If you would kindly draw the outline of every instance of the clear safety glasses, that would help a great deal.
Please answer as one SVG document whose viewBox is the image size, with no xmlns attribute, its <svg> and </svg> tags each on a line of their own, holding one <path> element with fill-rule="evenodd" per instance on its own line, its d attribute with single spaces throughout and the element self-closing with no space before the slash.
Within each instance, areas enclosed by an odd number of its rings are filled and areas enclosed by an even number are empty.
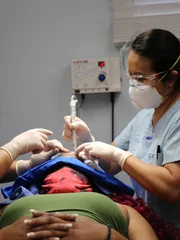
<svg viewBox="0 0 180 240">
<path fill-rule="evenodd" d="M 128 70 L 128 68 L 125 73 L 127 78 L 128 81 L 129 79 L 130 85 L 135 86 L 140 86 L 149 85 L 151 86 L 155 84 L 155 80 L 159 78 L 160 78 L 161 75 L 166 73 L 171 70 L 168 70 L 161 72 L 149 75 L 140 75 L 142 74 L 138 75 L 139 74 L 135 75 L 131 75 Z"/>
</svg>

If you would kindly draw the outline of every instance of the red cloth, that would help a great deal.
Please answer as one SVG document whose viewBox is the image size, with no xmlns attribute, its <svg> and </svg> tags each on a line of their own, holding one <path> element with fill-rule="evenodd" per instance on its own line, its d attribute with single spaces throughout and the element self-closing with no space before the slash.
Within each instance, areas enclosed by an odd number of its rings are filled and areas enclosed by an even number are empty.
<svg viewBox="0 0 180 240">
<path fill-rule="evenodd" d="M 62 193 L 81 192 L 93 192 L 91 184 L 86 176 L 81 173 L 80 173 L 77 171 L 68 167 L 64 167 L 48 175 L 44 180 L 41 187 L 41 194 L 49 194 Z"/>
</svg>

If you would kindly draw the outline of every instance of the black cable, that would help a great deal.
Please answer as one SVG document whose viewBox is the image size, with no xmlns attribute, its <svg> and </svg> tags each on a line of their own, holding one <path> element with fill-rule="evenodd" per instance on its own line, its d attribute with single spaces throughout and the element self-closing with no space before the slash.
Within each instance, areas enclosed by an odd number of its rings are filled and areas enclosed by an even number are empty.
<svg viewBox="0 0 180 240">
<path fill-rule="evenodd" d="M 112 122 L 111 120 L 112 128 L 111 126 L 112 136 L 112 143 L 114 140 L 114 99 L 115 93 L 111 92 L 113 93 L 110 93 L 111 105 L 112 107 L 111 116 Z"/>
<path fill-rule="evenodd" d="M 85 94 L 81 94 L 81 99 L 82 99 L 81 103 L 78 108 L 79 109 L 83 106 L 85 98 Z"/>
<path fill-rule="evenodd" d="M 81 99 L 82 99 L 81 103 L 82 104 L 78 104 L 77 109 L 77 116 L 80 117 L 80 115 L 79 111 L 82 107 L 84 103 L 85 98 L 85 94 L 81 94 Z M 79 103 L 79 101 L 77 102 Z"/>
</svg>

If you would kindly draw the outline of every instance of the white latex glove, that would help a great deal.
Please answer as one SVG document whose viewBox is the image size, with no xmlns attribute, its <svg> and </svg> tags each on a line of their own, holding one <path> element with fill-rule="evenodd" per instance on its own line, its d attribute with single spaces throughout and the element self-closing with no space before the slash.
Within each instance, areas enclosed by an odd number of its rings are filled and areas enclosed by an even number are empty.
<svg viewBox="0 0 180 240">
<path fill-rule="evenodd" d="M 18 175 L 21 175 L 28 170 L 38 165 L 39 165 L 44 162 L 51 159 L 53 156 L 60 152 L 69 152 L 69 150 L 63 147 L 63 146 L 60 141 L 53 139 L 55 140 L 51 140 L 47 141 L 47 145 L 45 150 L 38 154 L 34 154 L 32 155 L 30 160 L 21 160 L 17 162 L 16 167 L 16 171 Z"/>
<path fill-rule="evenodd" d="M 75 129 L 76 131 L 78 143 L 80 144 L 84 142 L 90 142 L 94 141 L 94 137 L 91 135 L 90 130 L 84 121 L 83 122 L 80 118 L 76 117 L 74 122 L 72 124 L 71 121 L 71 116 L 65 116 L 64 119 L 65 123 L 64 125 L 64 129 L 62 135 L 65 141 L 72 141 L 72 129 Z"/>
<path fill-rule="evenodd" d="M 58 152 L 70 152 L 68 149 L 63 146 L 61 142 L 55 139 L 51 140 L 49 140 L 47 141 L 47 145 L 45 149 L 46 152 L 50 150 L 56 149 Z"/>
<path fill-rule="evenodd" d="M 46 129 L 33 129 L 22 133 L 14 138 L 8 143 L 3 146 L 2 149 L 6 150 L 10 155 L 12 159 L 12 161 L 22 154 L 25 154 L 29 152 L 38 153 L 39 153 L 45 149 L 47 145 L 47 141 L 48 137 L 49 136 L 53 134 L 53 132 Z"/>
<path fill-rule="evenodd" d="M 97 159 L 95 160 L 84 160 L 84 163 L 90 167 L 97 170 L 101 170 L 101 168 L 100 168 L 98 160 Z"/>
<path fill-rule="evenodd" d="M 86 160 L 88 159 L 92 160 L 99 159 L 103 160 L 107 162 L 111 162 L 113 161 L 118 163 L 122 170 L 125 160 L 129 157 L 133 155 L 130 152 L 126 151 L 123 150 L 111 145 L 101 142 L 92 142 L 90 143 L 85 143 L 81 145 L 75 150 L 75 154 L 82 158 Z"/>
</svg>

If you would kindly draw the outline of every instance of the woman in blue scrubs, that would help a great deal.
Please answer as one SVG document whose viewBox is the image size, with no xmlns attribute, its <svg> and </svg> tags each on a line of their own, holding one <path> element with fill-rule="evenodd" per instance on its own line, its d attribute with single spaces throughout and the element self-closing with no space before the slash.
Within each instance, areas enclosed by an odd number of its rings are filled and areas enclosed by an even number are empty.
<svg viewBox="0 0 180 240">
<path fill-rule="evenodd" d="M 64 140 L 70 140 L 72 128 L 76 129 L 77 135 L 79 140 L 84 143 L 76 149 L 76 154 L 89 159 L 98 159 L 101 166 L 109 173 L 116 174 L 122 169 L 130 176 L 137 196 L 143 198 L 152 209 L 163 218 L 164 221 L 172 223 L 178 228 L 180 228 L 180 132 L 180 44 L 177 38 L 171 32 L 160 29 L 154 29 L 138 35 L 132 43 L 128 58 L 128 68 L 126 74 L 130 84 L 129 90 L 129 94 L 133 104 L 137 108 L 141 110 L 122 132 L 119 136 L 117 136 L 112 144 L 113 146 L 100 142 L 90 142 L 92 139 L 90 131 L 86 124 L 82 120 L 78 119 L 72 126 L 69 116 L 65 117 Z"/>
</svg>

